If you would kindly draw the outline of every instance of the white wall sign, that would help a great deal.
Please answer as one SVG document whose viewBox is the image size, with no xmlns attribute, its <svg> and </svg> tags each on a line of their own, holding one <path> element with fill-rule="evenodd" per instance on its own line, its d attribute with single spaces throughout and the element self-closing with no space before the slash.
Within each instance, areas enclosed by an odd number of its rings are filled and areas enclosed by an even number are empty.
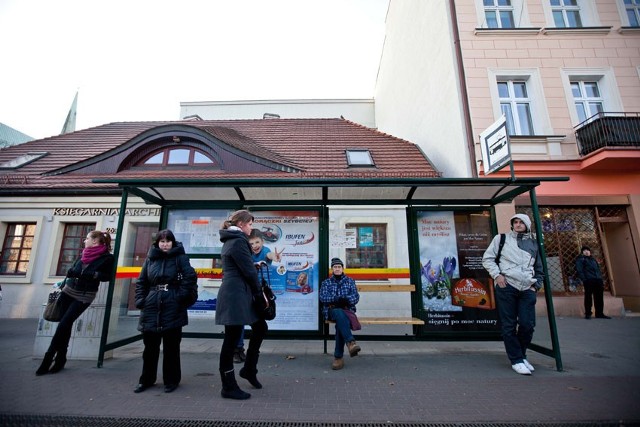
<svg viewBox="0 0 640 427">
<path fill-rule="evenodd" d="M 511 161 L 511 156 L 509 140 L 506 125 L 506 120 L 504 115 L 480 134 L 480 141 L 482 153 L 484 174 L 487 175 L 498 170 Z"/>
</svg>

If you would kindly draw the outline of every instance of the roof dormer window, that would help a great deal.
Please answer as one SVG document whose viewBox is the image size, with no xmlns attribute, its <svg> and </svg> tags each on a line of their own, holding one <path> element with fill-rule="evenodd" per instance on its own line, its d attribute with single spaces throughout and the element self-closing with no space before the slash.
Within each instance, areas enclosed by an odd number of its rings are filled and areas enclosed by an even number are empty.
<svg viewBox="0 0 640 427">
<path fill-rule="evenodd" d="M 363 149 L 350 149 L 346 151 L 347 160 L 348 166 L 375 166 L 371 156 L 369 150 Z"/>
<path fill-rule="evenodd" d="M 0 169 L 17 169 L 41 158 L 48 154 L 47 152 L 31 152 L 24 154 L 11 160 L 6 161 L 0 164 Z"/>
<path fill-rule="evenodd" d="M 173 148 L 164 148 L 147 156 L 140 164 L 144 166 L 203 166 L 210 165 L 217 163 L 205 153 L 193 147 L 185 147 Z"/>
</svg>

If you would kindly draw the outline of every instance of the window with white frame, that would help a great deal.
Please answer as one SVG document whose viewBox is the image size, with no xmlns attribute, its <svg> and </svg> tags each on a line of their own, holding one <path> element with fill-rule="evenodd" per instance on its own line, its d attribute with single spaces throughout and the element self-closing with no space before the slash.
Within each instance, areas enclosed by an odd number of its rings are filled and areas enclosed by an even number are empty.
<svg viewBox="0 0 640 427">
<path fill-rule="evenodd" d="M 19 275 L 24 276 L 26 275 L 35 236 L 36 223 L 9 223 L 7 226 L 0 256 L 0 274 L 7 275 Z"/>
<path fill-rule="evenodd" d="M 561 69 L 561 73 L 567 101 L 568 105 L 573 106 L 570 110 L 571 119 L 574 126 L 583 122 L 599 112 L 613 112 L 624 111 L 624 109 L 613 69 L 607 67 L 605 68 L 573 68 Z"/>
<path fill-rule="evenodd" d="M 478 28 L 501 29 L 511 29 L 527 27 L 531 26 L 526 8 L 526 2 L 523 0 L 475 0 L 476 10 L 478 21 Z"/>
<path fill-rule="evenodd" d="M 484 12 L 486 22 L 488 28 L 514 28 L 514 9 L 511 0 L 483 0 Z"/>
<path fill-rule="evenodd" d="M 528 93 L 527 84 L 526 80 L 501 80 L 497 82 L 501 113 L 505 115 L 507 128 L 509 135 L 533 135 L 534 133 L 531 109 L 531 100 Z"/>
<path fill-rule="evenodd" d="M 624 14 L 628 20 L 627 25 L 631 27 L 640 27 L 640 0 L 623 0 Z"/>
<path fill-rule="evenodd" d="M 597 81 L 571 81 L 571 89 L 579 122 L 581 123 L 594 115 L 604 111 L 604 102 L 599 89 Z"/>
<path fill-rule="evenodd" d="M 580 12 L 580 7 L 577 0 L 550 0 L 551 9 L 555 26 L 559 28 L 574 28 L 583 27 Z"/>
</svg>

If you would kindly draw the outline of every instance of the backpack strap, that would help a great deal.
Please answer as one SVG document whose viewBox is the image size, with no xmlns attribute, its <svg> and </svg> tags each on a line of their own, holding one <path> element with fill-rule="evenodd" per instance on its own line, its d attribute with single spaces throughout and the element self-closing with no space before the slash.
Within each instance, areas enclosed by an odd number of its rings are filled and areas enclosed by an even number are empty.
<svg viewBox="0 0 640 427">
<path fill-rule="evenodd" d="M 499 248 L 496 256 L 495 259 L 496 264 L 499 265 L 502 250 L 504 246 L 506 238 L 506 234 L 502 233 L 500 235 Z"/>
</svg>

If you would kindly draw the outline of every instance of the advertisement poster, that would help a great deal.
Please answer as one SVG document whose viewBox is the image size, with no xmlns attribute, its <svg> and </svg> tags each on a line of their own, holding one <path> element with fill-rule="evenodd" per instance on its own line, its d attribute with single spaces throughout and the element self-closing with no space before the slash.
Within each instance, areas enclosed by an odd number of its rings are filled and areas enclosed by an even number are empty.
<svg viewBox="0 0 640 427">
<path fill-rule="evenodd" d="M 482 265 L 482 255 L 492 239 L 489 211 L 424 211 L 418 213 L 417 225 L 420 254 L 422 302 L 426 317 L 425 329 L 438 331 L 485 330 L 490 331 L 497 330 L 497 315 L 492 281 Z"/>
<path fill-rule="evenodd" d="M 269 281 L 277 299 L 277 317 L 268 323 L 271 330 L 318 330 L 318 324 L 319 254 L 319 216 L 318 212 L 294 211 L 258 211 L 254 213 L 253 227 L 261 231 L 263 242 L 254 241 L 252 246 L 256 252 L 253 260 L 257 262 L 263 260 L 268 264 L 260 270 L 264 279 Z"/>
</svg>

